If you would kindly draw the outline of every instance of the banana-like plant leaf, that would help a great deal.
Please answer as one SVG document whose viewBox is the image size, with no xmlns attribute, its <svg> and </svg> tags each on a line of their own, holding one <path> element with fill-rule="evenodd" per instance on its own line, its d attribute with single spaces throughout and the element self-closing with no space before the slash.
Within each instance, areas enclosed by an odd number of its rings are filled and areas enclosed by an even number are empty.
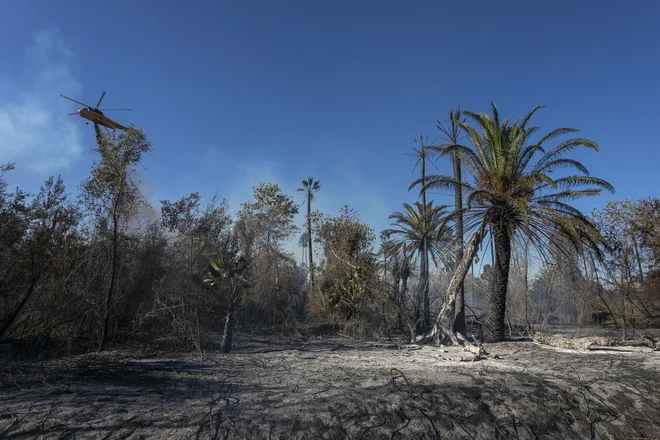
<svg viewBox="0 0 660 440">
<path fill-rule="evenodd" d="M 223 274 L 217 263 L 211 258 L 210 257 L 208 261 L 209 265 L 209 272 L 215 277 L 223 277 Z"/>
</svg>

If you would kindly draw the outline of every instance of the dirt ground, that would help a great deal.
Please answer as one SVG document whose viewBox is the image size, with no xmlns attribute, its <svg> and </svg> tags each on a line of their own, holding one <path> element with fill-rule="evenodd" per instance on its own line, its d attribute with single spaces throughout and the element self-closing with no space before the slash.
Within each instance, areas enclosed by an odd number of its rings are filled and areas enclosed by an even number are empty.
<svg viewBox="0 0 660 440">
<path fill-rule="evenodd" d="M 398 345 L 390 341 L 368 342 L 334 338 L 295 343 L 272 339 L 241 338 L 235 351 L 228 355 L 215 352 L 177 354 L 141 349 L 114 351 L 63 358 L 41 363 L 3 362 L 0 366 L 0 438 L 197 439 L 281 438 L 286 439 L 518 439 L 612 439 L 660 437 L 660 353 L 639 347 L 628 351 L 582 351 L 545 346 L 532 342 L 510 342 L 485 346 L 490 355 L 486 360 L 472 362 L 473 355 L 458 348 Z"/>
</svg>

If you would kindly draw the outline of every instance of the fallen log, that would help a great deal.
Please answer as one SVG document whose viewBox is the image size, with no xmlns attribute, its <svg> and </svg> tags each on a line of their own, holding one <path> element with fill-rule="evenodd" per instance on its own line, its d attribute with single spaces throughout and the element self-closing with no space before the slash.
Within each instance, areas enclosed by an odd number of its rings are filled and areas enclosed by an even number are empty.
<svg viewBox="0 0 660 440">
<path fill-rule="evenodd" d="M 535 333 L 532 339 L 541 344 L 564 348 L 580 350 L 606 350 L 623 351 L 622 348 L 629 347 L 645 347 L 650 348 L 655 351 L 660 351 L 660 343 L 652 337 L 644 334 L 642 338 L 631 340 L 625 340 L 601 337 L 566 338 L 559 336 L 540 333 Z"/>
<path fill-rule="evenodd" d="M 605 351 L 626 352 L 648 352 L 648 347 L 632 346 L 605 346 L 591 345 L 588 350 L 591 351 Z"/>
</svg>

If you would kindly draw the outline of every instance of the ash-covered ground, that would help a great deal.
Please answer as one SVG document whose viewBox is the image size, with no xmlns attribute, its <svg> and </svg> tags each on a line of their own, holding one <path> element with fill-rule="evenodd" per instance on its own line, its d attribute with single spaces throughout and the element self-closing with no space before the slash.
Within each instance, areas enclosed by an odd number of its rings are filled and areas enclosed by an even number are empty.
<svg viewBox="0 0 660 440">
<path fill-rule="evenodd" d="M 638 347 L 625 351 L 584 351 L 556 348 L 532 342 L 509 342 L 485 346 L 490 355 L 486 360 L 473 361 L 473 355 L 456 347 L 410 346 L 387 341 L 354 341 L 337 337 L 296 343 L 274 338 L 242 338 L 231 355 L 206 350 L 203 354 L 130 349 L 67 357 L 45 362 L 3 361 L 0 371 L 0 438 L 195 439 L 445 439 L 612 439 L 660 437 L 660 352 Z"/>
</svg>

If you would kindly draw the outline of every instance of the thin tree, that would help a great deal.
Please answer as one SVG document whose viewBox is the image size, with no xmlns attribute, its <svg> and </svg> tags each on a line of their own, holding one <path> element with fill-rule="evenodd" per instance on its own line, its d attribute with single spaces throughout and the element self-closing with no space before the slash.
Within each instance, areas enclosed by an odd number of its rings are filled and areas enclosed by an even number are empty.
<svg viewBox="0 0 660 440">
<path fill-rule="evenodd" d="M 462 178 L 461 161 L 458 154 L 452 153 L 451 158 L 454 179 L 459 183 L 456 183 L 453 188 L 455 202 L 454 207 L 455 239 L 454 244 L 455 266 L 462 260 L 464 251 L 463 199 L 462 198 Z M 449 110 L 448 120 L 444 122 L 437 120 L 437 126 L 444 135 L 448 142 L 439 146 L 427 146 L 428 149 L 435 152 L 442 152 L 445 147 L 459 144 L 463 131 L 460 124 L 462 114 L 460 106 L 456 109 Z M 458 288 L 458 294 L 455 304 L 455 308 L 454 331 L 466 336 L 464 286 L 464 282 L 461 281 Z"/>
<path fill-rule="evenodd" d="M 576 132 L 574 128 L 558 128 L 541 137 L 537 142 L 532 143 L 531 138 L 539 129 L 528 124 L 540 106 L 534 107 L 528 114 L 512 123 L 508 119 L 501 122 L 497 107 L 493 101 L 491 115 L 468 112 L 462 112 L 475 126 L 462 121 L 458 123 L 467 134 L 470 146 L 454 145 L 444 148 L 441 154 L 457 154 L 472 178 L 472 182 L 460 181 L 450 176 L 436 175 L 427 177 L 426 188 L 454 188 L 459 184 L 466 192 L 466 220 L 490 226 L 494 238 L 495 252 L 494 270 L 495 280 L 486 318 L 484 332 L 485 340 L 490 342 L 503 341 L 506 306 L 506 297 L 511 255 L 511 245 L 515 234 L 528 236 L 532 245 L 547 258 L 547 250 L 554 237 L 563 237 L 580 252 L 586 246 L 596 251 L 604 239 L 592 222 L 568 202 L 586 196 L 596 196 L 604 189 L 614 192 L 613 187 L 604 180 L 590 176 L 584 164 L 564 156 L 579 146 L 598 151 L 598 145 L 593 141 L 582 138 L 567 139 L 546 151 L 544 147 L 546 143 L 560 136 Z M 552 178 L 551 173 L 560 169 L 574 169 L 576 174 Z"/>
<path fill-rule="evenodd" d="M 130 216 L 136 211 L 137 204 L 143 201 L 137 184 L 132 177 L 143 153 L 148 153 L 151 149 L 151 145 L 142 132 L 131 127 L 127 132 L 119 135 L 97 136 L 97 142 L 96 151 L 99 155 L 99 160 L 93 164 L 90 177 L 83 183 L 82 190 L 84 202 L 97 219 L 100 225 L 108 224 L 111 229 L 111 257 L 109 278 L 104 307 L 99 349 L 103 350 L 108 340 L 109 331 L 110 313 L 112 309 L 119 265 L 119 249 L 121 232 Z"/>
<path fill-rule="evenodd" d="M 312 241 L 313 243 L 312 234 L 311 203 L 311 202 L 314 197 L 314 193 L 319 191 L 321 187 L 320 180 L 313 181 L 315 180 L 310 176 L 307 180 L 302 180 L 302 187 L 297 190 L 300 192 L 304 192 L 307 204 L 306 226 L 307 226 L 307 242 L 309 265 L 309 296 L 313 291 L 314 287 L 313 254 Z"/>
<path fill-rule="evenodd" d="M 429 259 L 429 246 L 428 239 L 426 236 L 422 238 L 420 255 L 420 284 L 419 288 L 423 299 L 423 329 L 426 333 L 430 328 L 431 321 L 430 314 L 430 282 Z M 420 180 L 423 189 L 420 193 L 421 199 L 421 209 L 423 210 L 427 208 L 426 193 L 424 185 L 426 181 L 426 163 L 429 155 L 429 151 L 426 146 L 427 140 L 420 134 L 419 139 L 415 141 L 418 147 L 412 148 L 413 152 L 409 154 L 415 159 L 415 167 L 419 166 L 421 175 Z M 420 212 L 424 219 L 425 212 Z"/>
</svg>

